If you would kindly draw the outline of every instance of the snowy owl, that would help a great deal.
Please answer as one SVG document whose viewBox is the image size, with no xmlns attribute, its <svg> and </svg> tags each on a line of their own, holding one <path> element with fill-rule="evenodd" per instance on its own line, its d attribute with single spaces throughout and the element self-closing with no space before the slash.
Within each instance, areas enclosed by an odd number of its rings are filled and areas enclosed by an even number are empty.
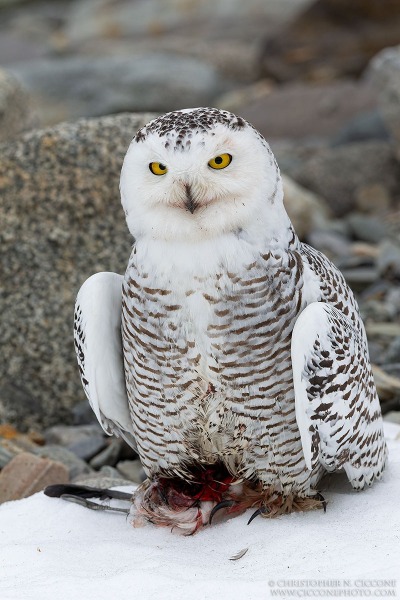
<svg viewBox="0 0 400 600">
<path fill-rule="evenodd" d="M 215 513 L 233 515 L 253 507 L 253 515 L 268 516 L 326 506 L 317 486 L 324 472 L 344 470 L 353 488 L 359 491 L 380 477 L 387 457 L 379 402 L 371 372 L 365 332 L 354 297 L 341 274 L 324 255 L 298 240 L 285 210 L 280 171 L 268 143 L 246 120 L 226 111 L 206 107 L 171 112 L 152 121 L 136 134 L 125 157 L 120 184 L 122 204 L 134 244 L 125 276 L 103 272 L 89 277 L 78 293 L 75 316 L 75 341 L 82 382 L 91 405 L 105 432 L 122 436 L 137 449 L 148 479 L 135 491 L 129 512 L 135 527 L 148 521 L 190 534 L 212 521 Z"/>
</svg>

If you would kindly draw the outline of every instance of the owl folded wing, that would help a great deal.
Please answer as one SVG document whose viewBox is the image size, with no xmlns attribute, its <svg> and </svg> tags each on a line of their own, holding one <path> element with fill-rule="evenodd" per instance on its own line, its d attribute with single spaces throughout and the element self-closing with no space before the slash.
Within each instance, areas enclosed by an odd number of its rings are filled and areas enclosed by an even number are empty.
<svg viewBox="0 0 400 600">
<path fill-rule="evenodd" d="M 91 276 L 82 286 L 77 296 L 74 319 L 74 341 L 82 383 L 92 409 L 105 432 L 122 438 L 136 450 L 125 385 L 121 332 L 122 288 L 123 277 L 115 273 L 103 272 Z"/>
<path fill-rule="evenodd" d="M 375 477 L 379 477 L 384 467 L 386 456 L 386 445 L 383 436 L 379 402 L 371 370 L 364 328 L 360 320 L 354 324 L 341 312 L 328 303 L 314 302 L 307 306 L 296 321 L 292 338 L 292 362 L 295 397 L 296 419 L 300 431 L 303 450 L 307 466 L 311 470 L 319 461 L 329 472 L 344 468 L 352 487 L 359 490 L 371 484 Z"/>
</svg>

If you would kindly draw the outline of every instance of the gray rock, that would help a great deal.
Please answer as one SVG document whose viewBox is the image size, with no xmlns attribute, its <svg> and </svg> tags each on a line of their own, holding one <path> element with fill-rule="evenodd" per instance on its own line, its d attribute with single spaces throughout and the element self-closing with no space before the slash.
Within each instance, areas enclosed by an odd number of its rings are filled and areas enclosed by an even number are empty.
<svg viewBox="0 0 400 600">
<path fill-rule="evenodd" d="M 11 460 L 16 454 L 10 451 L 9 449 L 2 447 L 1 443 L 1 439 L 0 441 L 0 469 L 1 469 L 7 464 L 11 461 Z"/>
<path fill-rule="evenodd" d="M 91 467 L 95 469 L 99 469 L 106 465 L 110 466 L 114 466 L 116 464 L 121 453 L 122 444 L 122 440 L 118 438 L 110 439 L 110 443 L 98 454 L 94 456 L 90 462 Z"/>
<path fill-rule="evenodd" d="M 18 373 L 18 369 L 22 362 L 22 358 L 26 351 L 21 345 L 18 353 L 14 353 L 15 343 L 10 345 L 6 342 L 15 335 L 15 330 L 11 331 L 12 324 L 9 328 L 5 320 L 0 320 L 0 329 L 6 336 L 2 353 L 4 361 L 0 363 L 0 413 L 5 422 L 14 423 L 20 431 L 26 431 L 37 426 L 40 419 L 40 415 L 43 413 L 42 396 L 39 388 L 34 397 L 30 391 L 29 386 L 20 381 L 21 377 Z M 11 296 L 8 296 L 8 301 L 4 297 L 0 296 L 0 300 L 2 307 L 10 317 L 16 308 L 15 306 L 10 308 L 10 312 L 6 311 L 11 303 Z M 6 259 L 5 253 L 0 253 L 0 262 Z M 13 293 L 12 281 L 9 281 L 8 289 Z M 21 305 L 19 308 L 24 313 L 24 309 Z M 16 315 L 14 314 L 13 322 L 16 323 L 15 319 Z M 8 372 L 7 378 L 3 375 Z M 19 302 L 22 302 L 22 298 L 19 298 Z M 2 344 L 0 339 L 0 348 Z"/>
<path fill-rule="evenodd" d="M 332 260 L 336 257 L 344 256 L 348 256 L 350 249 L 350 242 L 346 237 L 337 232 L 321 229 L 315 229 L 309 233 L 307 240 L 311 245 L 325 254 Z"/>
<path fill-rule="evenodd" d="M 380 94 L 380 111 L 385 123 L 391 134 L 400 143 L 400 113 L 399 109 L 400 99 L 400 45 L 395 47 L 387 48 L 375 56 L 371 62 L 368 71 L 366 75 L 375 85 Z"/>
<path fill-rule="evenodd" d="M 387 235 L 387 228 L 385 224 L 375 216 L 370 216 L 355 212 L 347 216 L 346 220 L 355 239 L 376 244 L 382 241 Z"/>
<path fill-rule="evenodd" d="M 89 465 L 75 454 L 66 448 L 61 446 L 50 444 L 38 448 L 35 452 L 36 455 L 56 461 L 63 464 L 69 470 L 69 476 L 71 480 L 76 477 L 89 474 L 93 472 Z"/>
<path fill-rule="evenodd" d="M 368 344 L 370 359 L 371 362 L 378 365 L 382 364 L 382 357 L 385 351 L 385 345 L 379 340 L 368 338 Z M 365 318 L 362 312 L 362 318 Z"/>
<path fill-rule="evenodd" d="M 77 456 L 84 460 L 89 460 L 104 448 L 107 443 L 104 433 L 99 424 L 92 425 L 72 426 L 55 426 L 50 428 L 45 431 L 45 438 L 48 444 L 58 444 L 67 448 Z"/>
<path fill-rule="evenodd" d="M 85 425 L 92 424 L 97 422 L 97 418 L 90 405 L 86 397 L 85 399 L 74 406 L 72 410 L 73 420 L 73 425 Z"/>
<path fill-rule="evenodd" d="M 80 458 L 84 460 L 89 461 L 101 451 L 103 450 L 106 444 L 106 441 L 104 437 L 96 436 L 97 437 L 92 437 L 78 441 L 75 443 L 68 446 L 68 449 Z"/>
<path fill-rule="evenodd" d="M 385 356 L 385 363 L 400 363 L 400 336 L 394 339 L 391 343 L 387 352 Z"/>
<path fill-rule="evenodd" d="M 371 299 L 367 301 L 360 304 L 360 309 L 363 320 L 370 320 L 378 322 L 389 322 L 396 317 L 396 312 L 391 305 L 384 301 L 380 301 Z"/>
<path fill-rule="evenodd" d="M 368 335 L 375 336 L 381 336 L 391 338 L 400 336 L 400 323 L 390 322 L 367 322 L 366 325 L 366 330 Z"/>
<path fill-rule="evenodd" d="M 269 136 L 266 136 L 270 143 L 272 149 L 282 172 L 293 178 L 293 173 L 295 173 L 307 162 L 312 158 L 320 153 L 322 149 L 330 147 L 328 141 L 321 138 L 311 140 L 303 138 L 299 140 L 275 138 L 269 139 Z"/>
<path fill-rule="evenodd" d="M 377 140 L 383 140 L 387 141 L 389 138 L 389 134 L 379 110 L 376 107 L 374 110 L 363 112 L 357 115 L 344 125 L 337 135 L 332 139 L 332 145 L 339 145 L 376 139 Z"/>
<path fill-rule="evenodd" d="M 392 201 L 391 195 L 383 182 L 382 183 L 359 186 L 355 194 L 355 200 L 356 208 L 362 212 L 372 214 L 381 213 L 389 209 Z"/>
<path fill-rule="evenodd" d="M 115 477 L 105 476 L 100 473 L 96 473 L 95 475 L 89 476 L 80 475 L 72 480 L 71 482 L 75 484 L 85 485 L 93 487 L 97 487 L 103 489 L 108 489 L 113 487 L 126 486 L 130 486 L 132 490 L 136 487 L 133 482 L 127 479 L 120 477 Z"/>
<path fill-rule="evenodd" d="M 272 88 L 269 93 L 259 94 L 259 89 L 254 86 L 254 96 L 243 95 L 243 104 L 236 107 L 236 111 L 251 122 L 268 139 L 275 139 L 284 138 L 295 139 L 330 138 L 334 139 L 338 131 L 352 118 L 362 112 L 373 110 L 377 105 L 377 93 L 371 86 L 357 83 L 346 80 L 339 80 L 323 84 L 309 83 L 292 83 Z"/>
<path fill-rule="evenodd" d="M 330 208 L 337 216 L 341 216 L 353 210 L 359 190 L 368 186 L 377 184 L 382 185 L 390 196 L 395 197 L 399 192 L 400 181 L 398 167 L 393 148 L 390 144 L 382 141 L 371 141 L 330 148 L 322 148 L 319 152 L 289 173 L 298 182 L 326 199 Z M 376 206 L 379 213 L 380 206 Z"/>
<path fill-rule="evenodd" d="M 99 471 L 99 475 L 103 477 L 113 478 L 116 479 L 120 479 L 121 475 L 117 469 L 111 466 L 105 465 L 104 464 Z"/>
<path fill-rule="evenodd" d="M 119 115 L 95 120 L 84 120 L 26 134 L 14 142 L 2 145 L 0 149 L 0 221 L 2 225 L 0 231 L 2 285 L 0 331 L 0 413 L 4 421 L 16 424 L 21 431 L 36 426 L 47 427 L 56 423 L 72 423 L 71 407 L 84 399 L 73 348 L 72 327 L 74 300 L 79 287 L 88 276 L 100 270 L 124 272 L 132 244 L 120 203 L 118 185 L 123 156 L 136 130 L 150 120 L 151 115 Z"/>
<path fill-rule="evenodd" d="M 111 0 L 75 0 L 68 12 L 68 21 L 65 32 L 69 39 L 75 44 L 91 38 L 107 38 L 111 36 L 134 37 L 148 36 L 156 43 L 157 37 L 169 32 L 177 34 L 183 31 L 192 32 L 193 38 L 197 38 L 200 26 L 202 37 L 212 32 L 214 40 L 226 35 L 226 29 L 230 28 L 237 32 L 237 37 L 243 36 L 245 31 L 262 33 L 271 21 L 281 23 L 289 18 L 309 0 L 270 0 L 266 2 L 258 0 L 220 0 L 216 6 L 215 0 L 198 0 L 184 3 L 180 0 L 137 0 L 133 3 L 129 0 L 120 0 L 116 3 Z"/>
<path fill-rule="evenodd" d="M 400 425 L 400 411 L 390 411 L 383 416 L 383 420 L 388 422 L 395 423 Z"/>
<path fill-rule="evenodd" d="M 284 197 L 284 204 L 289 216 L 300 239 L 304 239 L 314 228 L 323 226 L 327 223 L 330 213 L 323 199 L 317 196 L 308 190 L 299 185 L 287 176 L 282 174 Z"/>
<path fill-rule="evenodd" d="M 400 286 L 396 285 L 391 286 L 386 296 L 386 302 L 392 306 L 397 315 L 400 315 Z"/>
<path fill-rule="evenodd" d="M 130 461 L 126 460 L 124 461 L 120 461 L 116 466 L 117 470 L 125 477 L 130 480 L 136 483 L 140 483 L 146 479 L 146 476 L 140 461 L 138 460 Z"/>
<path fill-rule="evenodd" d="M 46 443 L 53 444 L 57 444 L 62 446 L 69 447 L 81 441 L 95 437 L 103 437 L 103 431 L 100 425 L 97 422 L 96 424 L 76 426 L 57 425 L 49 428 L 44 432 Z"/>
<path fill-rule="evenodd" d="M 400 380 L 400 362 L 396 362 L 398 363 L 388 363 L 390 364 L 385 363 L 384 366 L 385 370 L 388 374 L 389 375 L 394 377 Z M 399 401 L 400 399 L 400 390 L 399 392 Z"/>
<path fill-rule="evenodd" d="M 377 260 L 377 265 L 380 275 L 390 279 L 400 279 L 400 245 L 389 240 L 385 240 L 380 246 L 380 251 Z"/>
<path fill-rule="evenodd" d="M 26 2 L 26 0 L 0 0 L 0 8 L 16 5 Z"/>
<path fill-rule="evenodd" d="M 170 54 L 145 54 L 140 56 L 78 57 L 43 59 L 18 64 L 9 67 L 12 72 L 29 90 L 36 103 L 36 108 L 42 122 L 47 124 L 85 116 L 98 116 L 126 111 L 155 111 L 160 112 L 192 106 L 212 105 L 214 99 L 224 88 L 224 84 L 213 67 L 197 60 Z"/>
<path fill-rule="evenodd" d="M 12 139 L 33 126 L 34 122 L 29 95 L 20 83 L 9 73 L 0 68 L 0 143 Z"/>
<path fill-rule="evenodd" d="M 348 269 L 342 269 L 342 273 L 345 278 L 347 282 L 353 290 L 357 291 L 361 291 L 371 284 L 375 282 L 378 278 L 378 274 L 377 270 L 373 267 L 358 267 L 360 268 Z"/>
</svg>

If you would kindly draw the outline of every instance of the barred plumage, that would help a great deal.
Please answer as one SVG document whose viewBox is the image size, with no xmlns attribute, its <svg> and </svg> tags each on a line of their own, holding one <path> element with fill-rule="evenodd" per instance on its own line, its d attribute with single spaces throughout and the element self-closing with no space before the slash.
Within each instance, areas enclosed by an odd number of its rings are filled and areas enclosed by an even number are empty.
<svg viewBox="0 0 400 600">
<path fill-rule="evenodd" d="M 353 487 L 359 490 L 381 476 L 386 457 L 379 403 L 371 374 L 365 333 L 354 297 L 339 271 L 320 253 L 299 241 L 283 208 L 281 180 L 276 162 L 264 138 L 242 119 L 216 108 L 174 112 L 159 118 L 138 133 L 126 157 L 121 178 L 122 199 L 129 228 L 136 239 L 125 277 L 114 285 L 114 298 L 105 307 L 100 297 L 93 299 L 97 317 L 86 307 L 88 294 L 79 293 L 77 304 L 77 349 L 83 381 L 95 412 L 115 424 L 115 430 L 133 434 L 148 480 L 136 493 L 131 513 L 135 525 L 146 520 L 175 527 L 190 533 L 205 524 L 220 500 L 230 513 L 254 506 L 270 514 L 321 505 L 316 485 L 324 472 L 344 468 Z M 113 403 L 112 398 L 103 399 L 101 386 L 92 386 L 81 339 L 86 321 L 103 330 L 103 343 L 113 345 L 116 369 L 121 369 L 123 355 L 126 385 L 113 381 L 117 396 L 124 405 L 123 425 L 102 407 Z M 209 171 L 207 160 L 228 151 L 232 162 L 223 173 Z M 166 166 L 166 178 L 156 178 L 143 168 L 156 159 Z M 107 311 L 113 311 L 122 329 L 122 344 L 116 326 L 107 327 Z M 97 345 L 95 334 L 87 344 Z M 96 370 L 104 368 L 97 357 Z"/>
</svg>

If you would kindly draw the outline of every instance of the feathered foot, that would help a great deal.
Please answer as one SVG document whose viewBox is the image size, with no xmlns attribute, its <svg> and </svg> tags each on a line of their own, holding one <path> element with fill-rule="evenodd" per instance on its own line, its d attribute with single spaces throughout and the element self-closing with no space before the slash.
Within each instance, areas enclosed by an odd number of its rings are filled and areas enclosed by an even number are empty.
<svg viewBox="0 0 400 600">
<path fill-rule="evenodd" d="M 270 518 L 293 512 L 305 512 L 311 510 L 319 509 L 323 508 L 324 512 L 326 512 L 327 503 L 321 493 L 317 492 L 313 496 L 303 498 L 290 494 L 288 497 L 278 496 L 272 501 L 268 502 L 268 499 L 264 499 L 263 503 L 251 516 L 247 524 L 249 525 L 258 515 L 266 518 Z"/>
<path fill-rule="evenodd" d="M 141 484 L 134 494 L 130 514 L 131 522 L 134 527 L 140 527 L 150 522 L 158 526 L 170 527 L 172 531 L 185 535 L 192 535 L 199 529 L 209 523 L 218 509 L 225 508 L 228 514 L 237 513 L 243 510 L 237 501 L 242 489 L 242 485 L 235 482 L 233 477 L 225 472 L 219 472 L 217 467 L 196 472 L 194 481 L 186 481 L 176 478 L 157 478 L 151 481 L 147 480 Z"/>
<path fill-rule="evenodd" d="M 283 496 L 275 491 L 273 487 L 265 489 L 260 482 L 238 482 L 219 465 L 214 465 L 192 473 L 193 480 L 185 481 L 178 478 L 161 477 L 146 481 L 134 492 L 130 514 L 130 522 L 135 527 L 140 527 L 149 522 L 155 525 L 169 527 L 172 531 L 185 535 L 192 535 L 204 526 L 211 524 L 220 510 L 226 517 L 242 513 L 250 508 L 256 509 L 249 520 L 249 524 L 259 515 L 269 518 L 292 512 L 312 510 L 318 508 L 326 508 L 326 503 L 320 492 L 311 497 L 301 498 L 295 495 Z"/>
</svg>

